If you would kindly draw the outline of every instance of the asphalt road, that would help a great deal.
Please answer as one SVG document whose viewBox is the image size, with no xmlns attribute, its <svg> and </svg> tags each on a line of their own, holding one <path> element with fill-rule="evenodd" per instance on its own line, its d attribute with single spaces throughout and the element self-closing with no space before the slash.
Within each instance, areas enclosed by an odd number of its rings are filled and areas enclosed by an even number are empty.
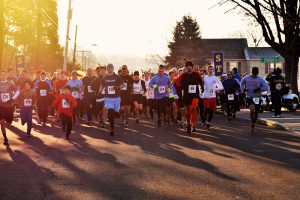
<svg viewBox="0 0 300 200">
<path fill-rule="evenodd" d="M 153 124 L 143 120 L 137 126 L 132 120 L 129 129 L 117 128 L 115 137 L 109 136 L 109 132 L 96 126 L 89 127 L 84 125 L 75 127 L 71 137 L 71 141 L 66 141 L 60 127 L 41 127 L 36 124 L 32 137 L 28 137 L 25 133 L 26 127 L 15 121 L 8 132 L 10 143 L 9 149 L 0 143 L 0 199 L 136 199 L 290 199 L 300 199 L 300 135 L 262 126 L 257 127 L 255 136 L 250 136 L 248 121 L 237 119 L 229 123 L 219 114 L 213 122 L 213 131 L 209 132 L 199 126 L 197 132 L 188 137 L 183 130 L 175 125 L 158 128 Z"/>
</svg>

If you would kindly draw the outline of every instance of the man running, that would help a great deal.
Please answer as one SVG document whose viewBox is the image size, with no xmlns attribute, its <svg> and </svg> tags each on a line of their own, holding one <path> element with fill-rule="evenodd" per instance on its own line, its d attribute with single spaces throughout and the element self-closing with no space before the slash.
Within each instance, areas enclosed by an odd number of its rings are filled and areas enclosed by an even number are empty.
<svg viewBox="0 0 300 200">
<path fill-rule="evenodd" d="M 203 85 L 201 77 L 198 72 L 193 72 L 193 69 L 194 65 L 191 61 L 187 61 L 185 65 L 187 72 L 183 74 L 182 79 L 181 77 L 179 85 L 183 92 L 183 100 L 186 110 L 186 112 L 187 134 L 191 134 L 191 132 L 195 132 L 196 131 L 195 126 L 197 121 L 198 109 L 199 96 L 200 92 L 200 87 L 202 91 Z"/>
<path fill-rule="evenodd" d="M 209 131 L 210 129 L 210 124 L 213 118 L 213 114 L 216 110 L 216 91 L 221 90 L 223 90 L 223 86 L 221 82 L 218 77 L 214 76 L 214 67 L 212 66 L 208 66 L 207 73 L 208 73 L 204 78 L 204 98 L 203 100 L 205 111 L 206 127 Z"/>
<path fill-rule="evenodd" d="M 165 70 L 163 65 L 160 65 L 158 70 L 158 74 L 153 77 L 149 84 L 150 87 L 154 89 L 154 95 L 156 103 L 157 112 L 158 118 L 158 127 L 162 126 L 161 125 L 161 114 L 163 114 L 165 123 L 166 121 L 166 109 L 168 102 L 169 93 L 168 92 L 168 88 L 170 88 L 170 80 L 167 74 L 165 74 Z"/>
<path fill-rule="evenodd" d="M 120 104 L 121 100 L 120 95 L 120 89 L 125 86 L 123 82 L 122 78 L 114 73 L 114 67 L 112 64 L 108 64 L 107 67 L 107 75 L 102 78 L 101 84 L 100 91 L 105 90 L 105 106 L 108 111 L 108 117 L 111 128 L 110 135 L 113 136 L 114 134 L 114 121 L 115 117 L 118 118 L 120 117 Z"/>
<path fill-rule="evenodd" d="M 228 120 L 231 121 L 231 118 L 235 118 L 236 113 L 238 104 L 238 98 L 240 89 L 240 85 L 237 81 L 233 76 L 233 72 L 229 71 L 227 73 L 227 79 L 223 81 L 224 91 L 224 98 L 227 116 Z"/>
<path fill-rule="evenodd" d="M 3 135 L 4 141 L 4 145 L 9 145 L 7 136 L 6 135 L 6 127 L 7 125 L 12 123 L 13 119 L 14 105 L 14 95 L 16 91 L 16 88 L 14 84 L 7 79 L 8 74 L 7 71 L 2 70 L 0 73 L 0 116 L 1 130 Z"/>
<path fill-rule="evenodd" d="M 132 96 L 132 101 L 134 105 L 135 114 L 136 122 L 137 123 L 139 123 L 139 115 L 140 113 L 143 109 L 143 95 L 145 94 L 146 90 L 145 81 L 141 80 L 139 76 L 139 72 L 137 71 L 134 72 L 133 81 L 134 79 L 133 85 Z"/>
<path fill-rule="evenodd" d="M 128 74 L 128 69 L 126 65 L 123 65 L 121 69 L 121 73 L 120 77 L 121 77 L 125 85 L 125 87 L 121 88 L 120 94 L 121 100 L 121 111 L 124 112 L 124 119 L 122 119 L 125 127 L 128 127 L 129 116 L 131 104 L 132 103 L 131 98 L 131 93 L 133 82 L 133 78 L 129 75 Z"/>
<path fill-rule="evenodd" d="M 254 129 L 256 121 L 258 117 L 258 113 L 260 109 L 261 103 L 261 92 L 267 91 L 268 89 L 268 85 L 266 81 L 262 78 L 258 76 L 259 72 L 259 71 L 258 67 L 253 67 L 252 70 L 252 75 L 247 76 L 241 80 L 241 89 L 243 92 L 245 88 L 246 89 L 246 93 L 247 103 L 249 105 L 250 111 L 250 116 L 252 124 L 251 129 L 251 133 L 254 133 Z"/>
<path fill-rule="evenodd" d="M 91 85 L 92 81 L 96 78 L 93 74 L 93 72 L 92 68 L 88 68 L 87 71 L 87 75 L 82 79 L 83 87 L 83 102 L 86 114 L 87 114 L 87 124 L 90 125 L 92 124 L 93 111 L 95 107 L 96 103 L 95 97 L 95 93 L 92 89 Z"/>
</svg>

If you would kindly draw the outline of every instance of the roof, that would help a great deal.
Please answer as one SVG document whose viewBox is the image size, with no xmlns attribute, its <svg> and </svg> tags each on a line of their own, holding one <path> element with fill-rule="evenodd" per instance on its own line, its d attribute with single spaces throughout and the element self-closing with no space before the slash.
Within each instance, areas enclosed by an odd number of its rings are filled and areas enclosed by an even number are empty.
<svg viewBox="0 0 300 200">
<path fill-rule="evenodd" d="M 247 60 L 259 60 L 263 57 L 266 58 L 281 57 L 282 59 L 282 56 L 270 47 L 248 47 L 244 49 L 245 55 L 245 56 Z"/>
<path fill-rule="evenodd" d="M 244 49 L 248 47 L 247 39 L 245 38 L 233 38 L 227 39 L 223 38 L 225 39 L 202 39 L 203 45 L 207 53 L 206 57 L 211 58 L 214 51 L 222 51 L 224 54 L 224 59 L 245 59 L 245 56 Z"/>
</svg>

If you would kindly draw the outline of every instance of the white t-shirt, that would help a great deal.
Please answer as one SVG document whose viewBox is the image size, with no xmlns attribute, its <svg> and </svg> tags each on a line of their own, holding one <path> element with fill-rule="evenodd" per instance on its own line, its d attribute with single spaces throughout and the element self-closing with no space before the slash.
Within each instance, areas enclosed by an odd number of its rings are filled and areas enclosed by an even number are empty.
<svg viewBox="0 0 300 200">
<path fill-rule="evenodd" d="M 223 90 L 223 86 L 220 80 L 215 76 L 210 76 L 206 75 L 204 78 L 204 98 L 215 98 L 216 96 L 216 91 L 219 90 Z"/>
</svg>

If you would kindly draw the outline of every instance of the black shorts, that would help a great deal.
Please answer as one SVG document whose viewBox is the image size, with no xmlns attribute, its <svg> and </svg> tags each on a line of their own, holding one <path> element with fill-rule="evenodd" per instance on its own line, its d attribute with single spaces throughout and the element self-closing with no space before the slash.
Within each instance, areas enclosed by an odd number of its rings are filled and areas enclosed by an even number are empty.
<svg viewBox="0 0 300 200">
<path fill-rule="evenodd" d="M 11 124 L 13 120 L 14 107 L 10 106 L 12 107 L 8 107 L 0 106 L 0 120 L 4 120 L 9 124 Z"/>
<path fill-rule="evenodd" d="M 121 106 L 131 106 L 132 103 L 131 98 L 131 94 L 127 93 L 129 94 L 125 94 L 123 93 L 122 95 L 122 92 L 120 96 L 121 98 Z"/>
<path fill-rule="evenodd" d="M 260 110 L 261 105 L 262 101 L 260 97 L 259 99 L 259 103 L 257 105 L 254 101 L 253 98 L 248 98 L 247 96 L 247 104 L 248 106 L 253 105 L 254 105 L 256 110 Z"/>
<path fill-rule="evenodd" d="M 168 106 L 171 106 L 172 104 L 175 100 L 174 98 L 168 98 Z"/>
<path fill-rule="evenodd" d="M 143 96 L 140 94 L 132 94 L 131 97 L 131 101 L 133 102 L 137 102 L 139 104 L 143 104 Z"/>
</svg>

